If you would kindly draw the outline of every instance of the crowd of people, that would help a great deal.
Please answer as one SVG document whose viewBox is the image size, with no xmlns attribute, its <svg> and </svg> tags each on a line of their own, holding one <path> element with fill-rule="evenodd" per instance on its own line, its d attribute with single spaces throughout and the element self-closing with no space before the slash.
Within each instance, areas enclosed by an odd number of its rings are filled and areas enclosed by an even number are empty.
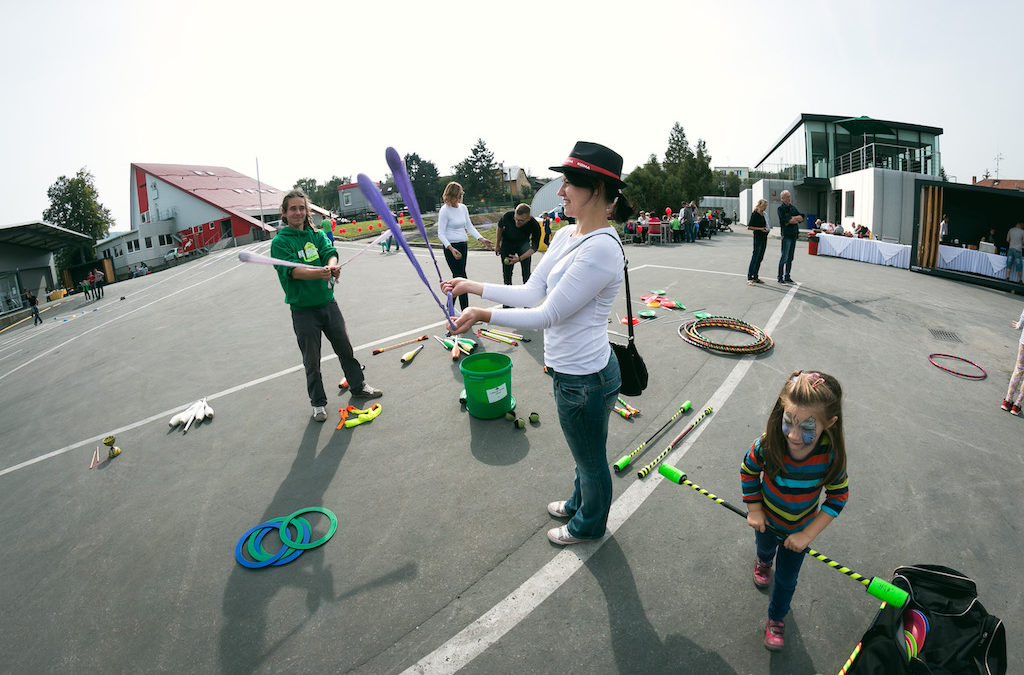
<svg viewBox="0 0 1024 675">
<path fill-rule="evenodd" d="M 675 211 L 666 206 L 664 219 L 657 212 L 640 211 L 636 219 L 628 220 L 624 226 L 626 240 L 633 243 L 647 243 L 652 235 L 664 238 L 666 232 L 673 243 L 691 243 L 700 238 L 711 238 L 713 234 L 723 231 L 731 231 L 731 224 L 737 220 L 735 210 L 732 217 L 727 217 L 725 211 L 717 208 L 700 212 L 695 201 L 681 203 L 681 209 Z"/>
</svg>

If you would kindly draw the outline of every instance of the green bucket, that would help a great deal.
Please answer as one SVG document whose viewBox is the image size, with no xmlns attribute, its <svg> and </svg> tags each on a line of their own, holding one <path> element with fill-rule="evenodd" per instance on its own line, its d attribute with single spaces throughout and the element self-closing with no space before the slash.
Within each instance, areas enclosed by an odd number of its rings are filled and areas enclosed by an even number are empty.
<svg viewBox="0 0 1024 675">
<path fill-rule="evenodd" d="M 463 376 L 466 394 L 466 407 L 471 415 L 480 419 L 492 419 L 500 417 L 514 408 L 515 403 L 511 393 L 511 374 L 512 362 L 509 356 L 499 353 L 478 353 L 464 358 L 460 363 L 460 370 Z"/>
</svg>

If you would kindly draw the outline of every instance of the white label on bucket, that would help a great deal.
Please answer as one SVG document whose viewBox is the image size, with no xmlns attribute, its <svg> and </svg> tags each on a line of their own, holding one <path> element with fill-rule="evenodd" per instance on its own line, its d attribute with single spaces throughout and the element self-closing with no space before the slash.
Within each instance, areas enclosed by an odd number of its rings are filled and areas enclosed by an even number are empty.
<svg viewBox="0 0 1024 675">
<path fill-rule="evenodd" d="M 508 393 L 506 385 L 504 383 L 499 386 L 485 391 L 488 402 L 492 404 L 502 400 L 507 397 Z"/>
</svg>

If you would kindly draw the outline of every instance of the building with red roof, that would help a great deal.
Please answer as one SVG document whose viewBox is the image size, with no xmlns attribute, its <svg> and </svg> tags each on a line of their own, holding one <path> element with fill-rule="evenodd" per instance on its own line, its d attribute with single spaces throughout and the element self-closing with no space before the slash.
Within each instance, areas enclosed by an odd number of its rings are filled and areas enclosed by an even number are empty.
<svg viewBox="0 0 1024 675">
<path fill-rule="evenodd" d="M 130 194 L 131 229 L 97 243 L 99 255 L 113 259 L 116 274 L 126 273 L 143 264 L 149 267 L 160 265 L 177 254 L 183 254 L 266 238 L 277 230 L 272 223 L 280 219 L 280 205 L 285 192 L 226 167 L 198 165 L 132 163 Z M 325 209 L 311 205 L 313 212 L 327 214 Z"/>
</svg>

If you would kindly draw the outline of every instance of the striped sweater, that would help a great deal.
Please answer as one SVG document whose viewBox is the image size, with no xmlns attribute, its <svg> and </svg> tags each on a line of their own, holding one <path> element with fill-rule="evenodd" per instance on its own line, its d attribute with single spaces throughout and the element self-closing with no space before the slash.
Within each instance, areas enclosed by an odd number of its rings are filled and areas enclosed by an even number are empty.
<svg viewBox="0 0 1024 675">
<path fill-rule="evenodd" d="M 822 434 L 818 444 L 807 458 L 798 462 L 786 454 L 783 468 L 773 480 L 763 474 L 765 461 L 761 448 L 762 436 L 754 441 L 742 461 L 740 473 L 743 502 L 748 503 L 762 502 L 767 524 L 780 532 L 791 533 L 804 529 L 818 513 L 821 491 L 824 486 L 826 498 L 820 505 L 820 509 L 834 517 L 838 516 L 848 500 L 848 477 L 845 471 L 831 486 L 823 484 L 833 459 L 827 435 Z"/>
</svg>

